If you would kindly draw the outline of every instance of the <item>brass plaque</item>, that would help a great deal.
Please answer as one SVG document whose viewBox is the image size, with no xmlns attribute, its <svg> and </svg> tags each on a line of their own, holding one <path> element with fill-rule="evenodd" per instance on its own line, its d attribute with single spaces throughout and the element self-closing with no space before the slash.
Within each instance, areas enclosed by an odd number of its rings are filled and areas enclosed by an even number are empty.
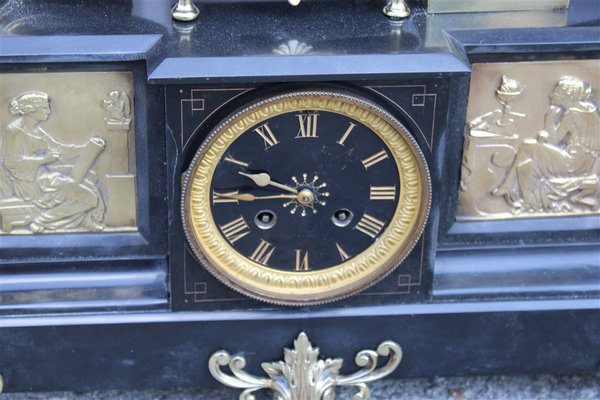
<svg viewBox="0 0 600 400">
<path fill-rule="evenodd" d="M 0 235 L 29 234 L 132 231 L 137 229 L 136 206 L 135 128 L 133 108 L 133 75 L 129 72 L 41 72 L 37 73 L 0 73 L 0 122 L 2 129 L 0 133 Z"/>
<path fill-rule="evenodd" d="M 476 0 L 428 0 L 427 5 L 427 11 L 430 13 L 451 13 L 474 12 L 518 11 L 564 9 L 569 7 L 569 0 Z"/>
<path fill-rule="evenodd" d="M 600 116 L 596 90 L 600 87 L 599 60 L 580 60 L 576 61 L 559 61 L 474 64 L 469 97 L 457 213 L 457 220 L 484 220 L 541 217 L 590 215 L 599 213 L 600 139 Z"/>
</svg>

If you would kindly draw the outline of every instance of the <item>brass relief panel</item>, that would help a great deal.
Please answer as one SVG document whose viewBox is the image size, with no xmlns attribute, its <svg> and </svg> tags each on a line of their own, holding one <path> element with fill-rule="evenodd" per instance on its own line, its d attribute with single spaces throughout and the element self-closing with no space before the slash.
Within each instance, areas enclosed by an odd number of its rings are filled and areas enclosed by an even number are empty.
<svg viewBox="0 0 600 400">
<path fill-rule="evenodd" d="M 560 61 L 474 64 L 468 105 L 457 213 L 457 220 L 486 220 L 562 216 L 576 216 L 598 214 L 600 195 L 599 189 L 600 163 L 600 115 L 597 92 L 600 87 L 600 60 L 580 60 L 576 61 Z"/>
<path fill-rule="evenodd" d="M 47 73 L 0 73 L 0 235 L 84 232 L 103 232 L 137 230 L 136 206 L 135 129 L 133 107 L 133 78 L 130 72 L 75 72 Z"/>
</svg>

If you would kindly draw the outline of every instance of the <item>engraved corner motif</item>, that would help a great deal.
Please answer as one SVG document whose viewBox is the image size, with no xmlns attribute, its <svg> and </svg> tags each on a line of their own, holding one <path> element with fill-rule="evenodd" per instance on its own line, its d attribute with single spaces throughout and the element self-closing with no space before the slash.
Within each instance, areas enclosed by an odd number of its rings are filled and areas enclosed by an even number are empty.
<svg viewBox="0 0 600 400">
<path fill-rule="evenodd" d="M 242 356 L 232 356 L 227 352 L 223 350 L 215 352 L 209 359 L 209 370 L 215 379 L 227 386 L 241 389 L 245 389 L 239 398 L 243 400 L 254 400 L 253 392 L 263 389 L 269 389 L 273 391 L 275 400 L 334 400 L 336 396 L 336 386 L 349 386 L 357 389 L 354 399 L 368 400 L 371 396 L 367 383 L 386 377 L 396 369 L 402 358 L 402 352 L 399 345 L 390 341 L 383 342 L 378 346 L 377 351 L 369 350 L 360 351 L 355 358 L 355 362 L 362 369 L 350 375 L 342 376 L 339 372 L 342 367 L 343 360 L 339 358 L 333 359 L 319 359 L 320 349 L 313 347 L 307 335 L 303 331 L 294 342 L 294 349 L 284 348 L 284 361 L 262 363 L 261 366 L 269 378 L 265 378 L 251 375 L 242 370 L 246 367 L 246 359 Z M 377 369 L 379 356 L 388 357 L 387 363 Z M 220 367 L 229 367 L 233 375 L 225 373 Z"/>
<path fill-rule="evenodd" d="M 457 220 L 482 220 L 589 215 L 599 213 L 600 187 L 600 115 L 596 90 L 600 85 L 597 73 L 597 60 L 587 61 L 479 64 L 474 66 L 464 143 L 457 215 Z M 489 90 L 492 78 L 498 84 L 495 90 Z M 491 91 L 496 104 L 490 101 Z M 570 74 L 573 69 L 579 74 Z"/>
<path fill-rule="evenodd" d="M 133 91 L 131 74 L 123 72 L 95 73 L 74 72 L 70 73 L 30 73 L 0 74 L 1 102 L 5 107 L 0 113 L 1 130 L 0 137 L 0 235 L 122 231 L 136 229 L 136 206 L 134 132 L 132 128 L 132 102 L 129 93 Z"/>
</svg>

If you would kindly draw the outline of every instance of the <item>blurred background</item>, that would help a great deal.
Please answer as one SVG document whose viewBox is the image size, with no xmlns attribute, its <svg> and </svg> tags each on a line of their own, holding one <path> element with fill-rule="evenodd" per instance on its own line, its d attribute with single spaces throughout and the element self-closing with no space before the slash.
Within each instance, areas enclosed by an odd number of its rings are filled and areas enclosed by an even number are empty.
<svg viewBox="0 0 600 400">
<path fill-rule="evenodd" d="M 414 400 L 421 399 L 442 400 L 595 400 L 600 399 L 600 372 L 599 374 L 555 376 L 551 375 L 517 376 L 465 377 L 377 381 L 370 384 L 371 392 L 371 400 Z M 129 400 L 238 400 L 241 391 L 227 388 L 212 389 L 184 389 L 94 392 L 77 393 L 71 392 L 7 394 L 0 395 L 1 400 L 106 400 L 110 399 Z M 338 391 L 337 400 L 350 400 L 355 392 L 344 389 Z M 273 400 L 268 391 L 256 395 L 256 400 Z"/>
</svg>

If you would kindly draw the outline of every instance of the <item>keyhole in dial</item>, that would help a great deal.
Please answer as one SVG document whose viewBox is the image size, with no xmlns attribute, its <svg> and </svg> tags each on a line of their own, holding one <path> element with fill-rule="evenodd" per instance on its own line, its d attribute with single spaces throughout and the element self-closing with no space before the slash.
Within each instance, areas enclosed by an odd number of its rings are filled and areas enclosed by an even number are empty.
<svg viewBox="0 0 600 400">
<path fill-rule="evenodd" d="M 256 214 L 254 221 L 257 227 L 261 229 L 266 230 L 270 229 L 274 227 L 277 221 L 277 216 L 273 211 L 269 210 L 262 210 Z"/>
<path fill-rule="evenodd" d="M 331 219 L 334 224 L 339 227 L 344 227 L 348 226 L 351 222 L 354 214 L 349 210 L 347 209 L 337 209 L 339 210 L 335 211 Z"/>
</svg>

